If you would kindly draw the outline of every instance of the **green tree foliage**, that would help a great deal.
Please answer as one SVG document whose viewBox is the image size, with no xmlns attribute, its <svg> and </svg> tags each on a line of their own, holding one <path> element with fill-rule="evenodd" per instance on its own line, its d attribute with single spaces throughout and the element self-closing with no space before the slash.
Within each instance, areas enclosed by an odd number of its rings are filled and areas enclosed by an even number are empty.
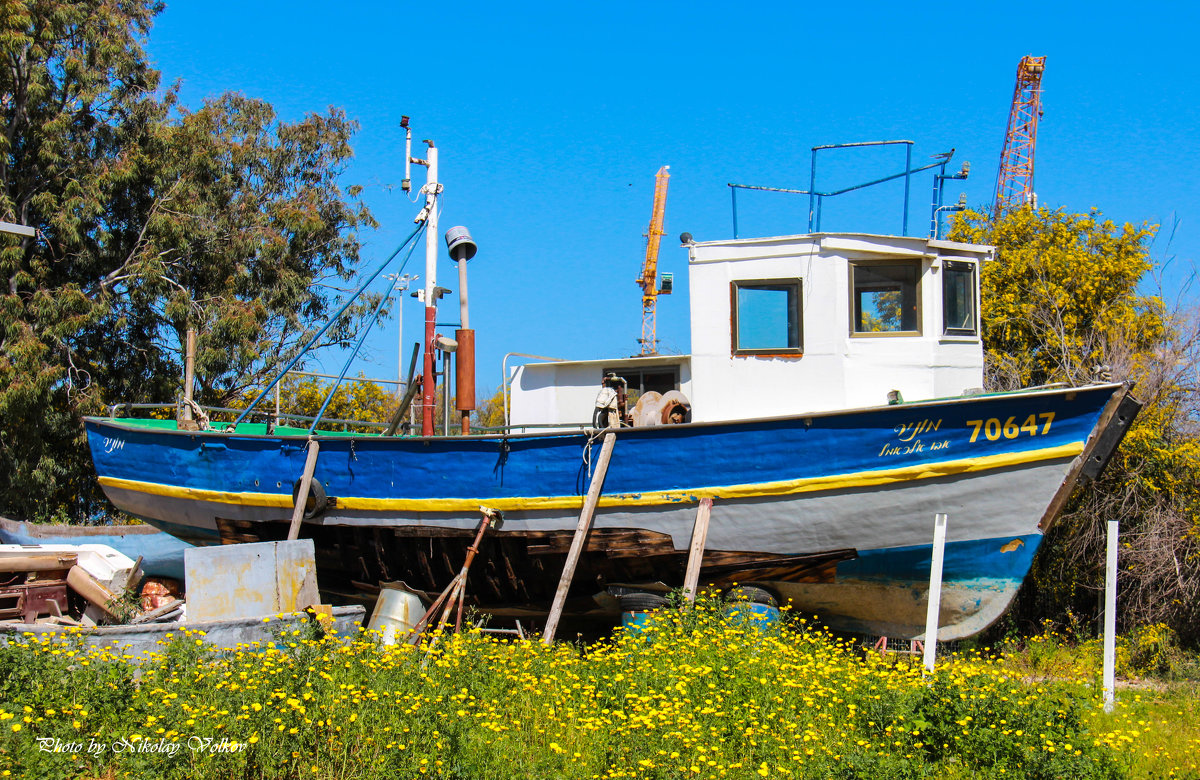
<svg viewBox="0 0 1200 780">
<path fill-rule="evenodd" d="M 155 193 L 139 251 L 109 277 L 129 279 L 123 302 L 144 301 L 155 330 L 167 333 L 171 343 L 182 343 L 187 327 L 197 327 L 202 335 L 196 359 L 202 398 L 217 405 L 229 402 L 293 356 L 330 313 L 336 282 L 351 278 L 359 247 L 352 228 L 374 224 L 364 206 L 344 200 L 336 181 L 352 154 L 348 142 L 355 126 L 337 109 L 293 124 L 278 123 L 269 103 L 227 94 L 193 113 L 185 112 L 166 129 L 162 163 L 156 172 Z M 330 344 L 347 341 L 353 319 L 340 321 L 327 338 Z"/>
<path fill-rule="evenodd" d="M 0 235 L 0 511 L 35 520 L 51 515 L 87 518 L 101 506 L 79 418 L 117 401 L 171 401 L 180 393 L 182 335 L 190 325 L 199 331 L 197 382 L 202 403 L 228 404 L 281 359 L 288 358 L 337 300 L 336 281 L 349 278 L 359 256 L 353 229 L 373 223 L 354 193 L 341 193 L 336 180 L 350 157 L 348 140 L 355 126 L 336 110 L 291 124 L 277 121 L 269 105 L 234 94 L 210 101 L 194 112 L 181 109 L 147 60 L 143 44 L 162 3 L 143 0 L 25 1 L 0 6 L 0 36 L 5 57 L 0 67 L 0 218 L 37 228 L 37 240 Z M 344 341 L 354 326 L 353 318 L 329 338 Z"/>
<path fill-rule="evenodd" d="M 1120 615 L 1126 627 L 1164 622 L 1190 641 L 1200 641 L 1200 493 L 1200 443 L 1195 425 L 1198 410 L 1195 381 L 1200 334 L 1194 317 L 1167 311 L 1160 298 L 1140 291 L 1153 264 L 1147 249 L 1154 227 L 1116 226 L 1094 210 L 1086 215 L 1030 208 L 1009 212 L 993 222 L 984 214 L 967 212 L 956 222 L 950 239 L 997 246 L 997 259 L 982 271 L 982 315 L 986 360 L 986 381 L 991 390 L 1058 382 L 1076 385 L 1108 376 L 1137 383 L 1135 393 L 1146 405 L 1099 481 L 1078 491 L 1044 543 L 1031 578 L 1019 599 L 1017 616 L 1034 623 L 1048 616 L 1068 623 L 1069 614 L 1097 615 L 1103 579 L 1105 524 L 1108 519 L 1121 520 Z"/>
</svg>

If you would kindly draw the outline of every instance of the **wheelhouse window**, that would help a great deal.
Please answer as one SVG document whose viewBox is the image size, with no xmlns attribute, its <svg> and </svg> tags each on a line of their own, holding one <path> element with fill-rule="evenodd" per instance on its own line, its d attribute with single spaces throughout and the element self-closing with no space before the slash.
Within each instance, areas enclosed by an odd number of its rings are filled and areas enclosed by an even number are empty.
<svg viewBox="0 0 1200 780">
<path fill-rule="evenodd" d="M 851 333 L 870 335 L 897 334 L 915 335 L 920 333 L 920 303 L 919 296 L 920 262 L 851 263 L 852 316 Z"/>
<path fill-rule="evenodd" d="M 944 335 L 965 335 L 972 336 L 977 334 L 975 263 L 960 261 L 944 261 L 942 266 Z"/>
<path fill-rule="evenodd" d="M 801 279 L 771 279 L 731 282 L 732 320 L 732 350 L 734 355 L 802 355 L 803 334 L 801 297 L 802 283 Z"/>
<path fill-rule="evenodd" d="M 680 374 L 678 365 L 663 366 L 637 369 L 626 367 L 609 367 L 602 370 L 601 377 L 606 376 L 611 372 L 627 381 L 628 404 L 632 407 L 644 392 L 654 391 L 661 394 L 680 389 L 679 378 Z"/>
</svg>

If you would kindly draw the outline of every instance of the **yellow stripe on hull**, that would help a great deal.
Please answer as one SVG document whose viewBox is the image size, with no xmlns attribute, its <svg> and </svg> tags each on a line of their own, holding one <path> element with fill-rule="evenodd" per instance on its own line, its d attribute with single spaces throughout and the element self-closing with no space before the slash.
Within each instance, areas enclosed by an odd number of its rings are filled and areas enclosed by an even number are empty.
<svg viewBox="0 0 1200 780">
<path fill-rule="evenodd" d="M 747 499 L 876 486 L 959 475 L 1052 460 L 1076 457 L 1084 450 L 1081 442 L 1056 447 L 936 463 L 829 476 L 677 491 L 659 491 L 601 495 L 599 507 L 628 507 L 694 503 L 703 498 L 724 499 Z M 526 511 L 556 509 L 579 509 L 584 496 L 444 498 L 419 499 L 347 497 L 337 496 L 337 509 L 378 512 L 475 512 L 481 504 L 500 511 Z M 100 476 L 99 481 L 102 486 L 173 498 L 257 507 L 290 509 L 293 505 L 291 495 L 252 492 L 238 493 L 172 486 L 156 483 Z"/>
</svg>

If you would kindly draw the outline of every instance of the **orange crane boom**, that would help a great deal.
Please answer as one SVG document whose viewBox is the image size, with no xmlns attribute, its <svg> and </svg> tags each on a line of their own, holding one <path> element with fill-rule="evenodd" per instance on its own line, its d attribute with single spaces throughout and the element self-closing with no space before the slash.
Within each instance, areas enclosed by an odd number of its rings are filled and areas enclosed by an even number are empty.
<svg viewBox="0 0 1200 780">
<path fill-rule="evenodd" d="M 669 177 L 669 166 L 662 166 L 657 173 L 651 221 L 647 233 L 647 248 L 641 275 L 636 281 L 642 289 L 642 316 L 641 355 L 658 355 L 656 332 L 656 299 L 659 294 L 670 294 L 673 285 L 664 277 L 664 285 L 659 289 L 658 282 L 657 264 L 661 238 L 664 234 L 665 210 Z"/>
<path fill-rule="evenodd" d="M 1034 160 L 1038 122 L 1042 114 L 1040 82 L 1044 71 L 1046 58 L 1027 55 L 1019 61 L 1016 83 L 996 185 L 994 214 L 998 216 L 1004 211 L 1034 204 Z"/>
</svg>

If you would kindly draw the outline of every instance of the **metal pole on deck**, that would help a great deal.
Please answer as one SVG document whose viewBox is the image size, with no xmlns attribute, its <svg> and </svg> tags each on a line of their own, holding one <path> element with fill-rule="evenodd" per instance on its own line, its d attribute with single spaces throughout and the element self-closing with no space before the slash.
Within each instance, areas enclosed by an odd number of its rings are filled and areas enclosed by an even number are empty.
<svg viewBox="0 0 1200 780">
<path fill-rule="evenodd" d="M 1111 713 L 1115 703 L 1115 648 L 1117 567 L 1119 520 L 1109 520 L 1107 524 L 1107 545 L 1103 653 L 1103 691 L 1104 709 L 1106 713 Z"/>
<path fill-rule="evenodd" d="M 457 226 L 449 229 L 445 236 L 448 252 L 458 266 L 460 314 L 460 327 L 455 332 L 457 347 L 455 366 L 456 408 L 460 415 L 460 431 L 463 436 L 470 434 L 470 414 L 476 409 L 475 394 L 475 331 L 470 328 L 467 280 L 467 263 L 477 253 L 477 246 L 465 227 Z"/>
<path fill-rule="evenodd" d="M 936 513 L 930 579 L 923 659 L 926 673 L 932 673 L 934 669 L 939 619 L 940 602 L 947 520 L 946 513 Z"/>
<path fill-rule="evenodd" d="M 422 397 L 422 436 L 434 436 L 435 381 L 434 348 L 437 294 L 437 256 L 438 226 L 437 197 L 440 186 L 438 182 L 437 151 L 432 140 L 427 140 L 428 148 L 426 161 L 427 171 L 426 198 L 426 261 L 424 294 L 425 312 L 424 353 Z"/>
</svg>

